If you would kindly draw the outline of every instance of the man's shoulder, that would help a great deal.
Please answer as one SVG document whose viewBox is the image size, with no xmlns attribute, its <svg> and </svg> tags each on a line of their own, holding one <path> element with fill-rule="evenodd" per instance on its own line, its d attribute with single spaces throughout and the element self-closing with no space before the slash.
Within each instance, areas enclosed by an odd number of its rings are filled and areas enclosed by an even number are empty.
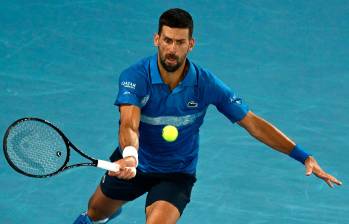
<svg viewBox="0 0 349 224">
<path fill-rule="evenodd" d="M 216 77 L 210 70 L 199 65 L 192 61 L 191 62 L 191 63 L 194 67 L 198 76 L 199 81 L 205 81 L 203 82 L 207 81 L 214 80 L 214 77 Z"/>
<path fill-rule="evenodd" d="M 152 56 L 148 56 L 150 57 L 146 57 L 139 60 L 122 71 L 122 75 L 126 75 L 127 76 L 131 75 L 132 76 L 141 76 L 145 78 L 148 77 L 149 70 L 149 66 Z"/>
<path fill-rule="evenodd" d="M 137 62 L 130 66 L 131 67 L 139 68 L 140 69 L 144 68 L 148 68 L 150 63 L 150 62 L 154 56 L 148 56 L 146 57 L 145 57 L 137 61 Z"/>
</svg>

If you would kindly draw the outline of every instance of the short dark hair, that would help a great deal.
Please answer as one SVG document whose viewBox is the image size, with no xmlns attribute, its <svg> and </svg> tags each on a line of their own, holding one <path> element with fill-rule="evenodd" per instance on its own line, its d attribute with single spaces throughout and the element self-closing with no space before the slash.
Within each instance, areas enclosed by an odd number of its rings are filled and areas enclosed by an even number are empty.
<svg viewBox="0 0 349 224">
<path fill-rule="evenodd" d="M 166 11 L 161 15 L 159 19 L 158 33 L 160 36 L 162 29 L 163 26 L 168 26 L 172 28 L 188 28 L 189 30 L 189 38 L 191 38 L 193 33 L 193 21 L 191 15 L 186 11 L 182 9 L 178 8 L 174 8 Z"/>
</svg>

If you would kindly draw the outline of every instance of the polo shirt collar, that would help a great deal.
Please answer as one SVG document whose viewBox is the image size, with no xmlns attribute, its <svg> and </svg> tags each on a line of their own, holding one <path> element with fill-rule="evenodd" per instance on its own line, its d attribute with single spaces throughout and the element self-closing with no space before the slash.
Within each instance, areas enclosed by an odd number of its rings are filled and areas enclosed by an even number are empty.
<svg viewBox="0 0 349 224">
<path fill-rule="evenodd" d="M 193 86 L 197 85 L 196 71 L 194 66 L 192 62 L 187 58 L 187 62 L 189 63 L 189 67 L 184 79 L 181 83 L 181 85 L 186 86 Z M 160 74 L 157 63 L 157 54 L 156 54 L 151 58 L 150 67 L 150 72 L 152 83 L 153 84 L 163 84 L 163 81 Z"/>
<path fill-rule="evenodd" d="M 158 66 L 157 63 L 157 54 L 155 54 L 152 58 L 151 56 L 150 67 L 150 72 L 152 84 L 163 84 L 163 81 L 159 72 Z"/>
</svg>

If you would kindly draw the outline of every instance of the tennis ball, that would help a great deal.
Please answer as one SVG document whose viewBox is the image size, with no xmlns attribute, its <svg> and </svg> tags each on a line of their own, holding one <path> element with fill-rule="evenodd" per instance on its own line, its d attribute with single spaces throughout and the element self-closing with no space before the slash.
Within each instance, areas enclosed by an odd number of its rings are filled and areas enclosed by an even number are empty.
<svg viewBox="0 0 349 224">
<path fill-rule="evenodd" d="M 174 126 L 170 125 L 166 125 L 163 129 L 162 132 L 162 136 L 164 140 L 168 142 L 172 142 L 176 140 L 178 136 L 178 129 Z"/>
</svg>

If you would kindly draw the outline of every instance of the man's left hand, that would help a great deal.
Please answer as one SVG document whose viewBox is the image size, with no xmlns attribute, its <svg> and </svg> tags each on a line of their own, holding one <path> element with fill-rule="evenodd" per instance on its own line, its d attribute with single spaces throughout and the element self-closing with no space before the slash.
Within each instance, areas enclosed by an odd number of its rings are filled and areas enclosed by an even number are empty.
<svg viewBox="0 0 349 224">
<path fill-rule="evenodd" d="M 310 156 L 305 160 L 306 175 L 309 176 L 313 173 L 315 175 L 319 178 L 323 179 L 332 189 L 335 186 L 332 184 L 341 185 L 342 185 L 342 182 L 336 179 L 336 178 L 322 170 L 320 166 L 318 164 L 314 157 Z"/>
</svg>

